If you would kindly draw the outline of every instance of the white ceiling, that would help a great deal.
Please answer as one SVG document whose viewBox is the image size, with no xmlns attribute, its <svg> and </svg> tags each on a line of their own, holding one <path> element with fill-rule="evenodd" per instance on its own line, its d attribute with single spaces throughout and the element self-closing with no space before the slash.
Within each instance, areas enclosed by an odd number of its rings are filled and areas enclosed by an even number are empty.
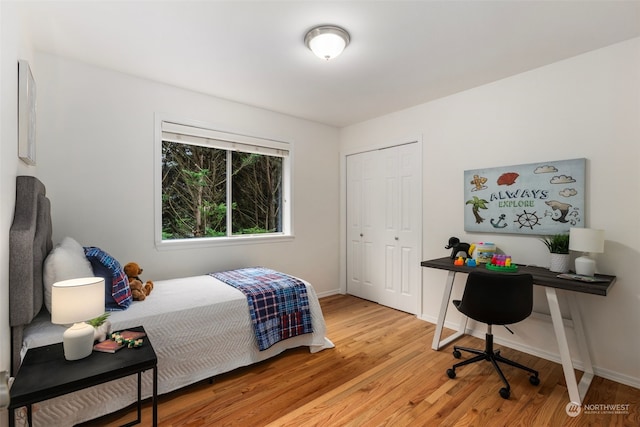
<svg viewBox="0 0 640 427">
<path fill-rule="evenodd" d="M 631 38 L 640 36 L 640 1 L 404 1 L 120 1 L 50 1 L 16 3 L 35 49 L 160 82 L 339 127 L 355 123 L 419 104 Z M 307 50 L 303 43 L 305 32 L 318 24 L 336 24 L 349 30 L 352 41 L 343 54 L 335 60 L 324 62 Z"/>
</svg>

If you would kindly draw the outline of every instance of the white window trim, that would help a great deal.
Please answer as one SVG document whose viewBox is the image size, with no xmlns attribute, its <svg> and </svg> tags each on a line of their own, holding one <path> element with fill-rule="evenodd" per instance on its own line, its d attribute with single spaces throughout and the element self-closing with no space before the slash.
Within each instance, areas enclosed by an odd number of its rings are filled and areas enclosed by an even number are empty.
<svg viewBox="0 0 640 427">
<path fill-rule="evenodd" d="M 221 127 L 194 121 L 174 118 L 156 112 L 154 131 L 154 231 L 155 245 L 158 250 L 184 249 L 233 245 L 242 244 L 252 244 L 290 241 L 294 239 L 293 224 L 293 202 L 292 198 L 293 190 L 293 144 L 275 139 L 256 137 L 233 131 L 221 130 Z M 278 233 L 256 234 L 249 234 L 221 237 L 162 240 L 162 162 L 163 122 L 172 124 L 174 130 L 181 130 L 187 127 L 198 128 L 201 132 L 193 137 L 208 138 L 214 138 L 221 141 L 227 141 L 231 144 L 235 143 L 243 145 L 243 152 L 250 145 L 256 147 L 256 152 L 264 154 L 278 155 L 284 158 L 283 165 L 283 196 L 282 217 L 283 231 Z M 233 150 L 232 145 L 218 148 Z M 267 151 L 259 151 L 262 146 Z"/>
</svg>

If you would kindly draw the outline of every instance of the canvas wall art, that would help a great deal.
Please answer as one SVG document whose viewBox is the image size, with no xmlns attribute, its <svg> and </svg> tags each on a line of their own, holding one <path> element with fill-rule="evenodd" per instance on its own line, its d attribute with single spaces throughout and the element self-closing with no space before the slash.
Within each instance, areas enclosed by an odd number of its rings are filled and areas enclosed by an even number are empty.
<svg viewBox="0 0 640 427">
<path fill-rule="evenodd" d="M 586 159 L 582 158 L 482 169 L 468 170 L 464 172 L 464 213 L 465 231 L 471 232 L 546 235 L 568 233 L 571 227 L 584 227 L 585 181 Z"/>
<path fill-rule="evenodd" d="M 19 60 L 18 64 L 18 154 L 19 158 L 29 165 L 36 165 L 36 88 L 35 81 L 27 61 Z"/>
</svg>

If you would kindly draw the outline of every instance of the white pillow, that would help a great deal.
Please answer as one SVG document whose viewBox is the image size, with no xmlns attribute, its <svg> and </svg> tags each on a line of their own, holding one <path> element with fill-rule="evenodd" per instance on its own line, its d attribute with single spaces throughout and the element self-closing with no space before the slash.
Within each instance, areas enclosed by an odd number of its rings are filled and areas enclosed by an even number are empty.
<svg viewBox="0 0 640 427">
<path fill-rule="evenodd" d="M 58 281 L 84 277 L 93 277 L 94 275 L 91 265 L 85 256 L 83 247 L 76 241 L 69 237 L 65 237 L 60 244 L 55 247 L 45 259 L 43 272 L 44 292 L 44 301 L 47 309 L 51 314 L 51 305 L 52 285 Z"/>
</svg>

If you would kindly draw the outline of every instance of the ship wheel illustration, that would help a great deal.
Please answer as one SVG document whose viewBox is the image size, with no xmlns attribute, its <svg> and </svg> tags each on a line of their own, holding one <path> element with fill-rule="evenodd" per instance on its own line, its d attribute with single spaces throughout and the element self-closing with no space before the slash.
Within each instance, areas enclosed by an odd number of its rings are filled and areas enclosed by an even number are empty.
<svg viewBox="0 0 640 427">
<path fill-rule="evenodd" d="M 539 217 L 537 216 L 535 211 L 531 213 L 527 213 L 524 209 L 522 214 L 517 215 L 517 219 L 513 222 L 519 223 L 519 228 L 528 227 L 532 230 L 534 226 L 539 225 Z"/>
</svg>

